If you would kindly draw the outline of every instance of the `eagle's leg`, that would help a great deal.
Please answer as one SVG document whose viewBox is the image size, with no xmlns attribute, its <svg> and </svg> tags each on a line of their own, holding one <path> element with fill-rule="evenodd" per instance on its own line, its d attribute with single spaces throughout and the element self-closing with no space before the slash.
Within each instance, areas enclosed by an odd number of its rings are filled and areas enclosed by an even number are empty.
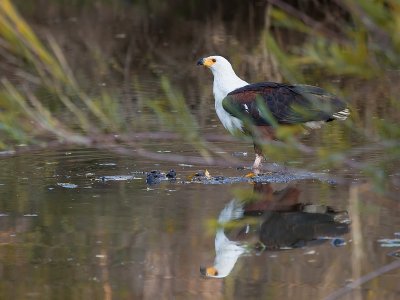
<svg viewBox="0 0 400 300">
<path fill-rule="evenodd" d="M 264 161 L 264 156 L 262 151 L 262 147 L 261 147 L 255 143 L 254 145 L 255 155 L 256 157 L 254 162 L 253 165 L 252 170 L 253 168 L 253 173 L 257 175 L 260 173 L 262 165 L 263 159 Z"/>
<path fill-rule="evenodd" d="M 256 175 L 259 174 L 262 166 L 262 162 L 264 158 L 262 155 L 256 154 L 256 157 L 252 167 L 253 171 Z"/>
<path fill-rule="evenodd" d="M 253 138 L 254 148 L 256 156 L 253 166 L 253 173 L 255 174 L 259 174 L 261 170 L 262 166 L 262 162 L 266 159 L 265 154 L 264 156 L 263 145 L 268 141 L 275 140 L 276 138 L 275 133 L 275 129 L 271 126 L 256 126 L 253 130 L 252 134 Z"/>
</svg>

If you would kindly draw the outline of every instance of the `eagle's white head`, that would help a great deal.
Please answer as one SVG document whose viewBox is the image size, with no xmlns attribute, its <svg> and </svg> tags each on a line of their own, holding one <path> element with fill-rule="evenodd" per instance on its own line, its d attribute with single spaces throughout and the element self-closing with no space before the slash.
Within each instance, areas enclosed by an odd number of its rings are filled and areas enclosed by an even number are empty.
<svg viewBox="0 0 400 300">
<path fill-rule="evenodd" d="M 233 70 L 232 66 L 228 60 L 221 56 L 215 55 L 213 55 L 208 57 L 202 58 L 198 60 L 197 65 L 202 65 L 205 67 L 209 68 L 212 72 L 214 76 L 219 75 L 225 74 L 226 75 L 235 74 L 234 70 Z"/>
<path fill-rule="evenodd" d="M 247 251 L 246 247 L 234 241 L 229 240 L 224 233 L 223 230 L 219 230 L 216 235 L 215 241 L 216 247 L 216 255 L 214 265 L 210 267 L 200 267 L 200 273 L 207 277 L 219 278 L 223 278 L 229 275 L 234 267 L 239 257 Z"/>
<path fill-rule="evenodd" d="M 240 256 L 247 252 L 247 248 L 243 245 L 237 242 L 229 240 L 225 234 L 223 226 L 230 222 L 230 221 L 242 218 L 244 212 L 242 203 L 233 199 L 224 208 L 219 215 L 218 222 L 221 227 L 217 229 L 215 239 L 215 249 L 216 255 L 214 265 L 210 267 L 200 267 L 200 273 L 206 277 L 223 278 L 229 275 Z"/>
<path fill-rule="evenodd" d="M 221 56 L 213 55 L 208 57 L 202 58 L 198 60 L 197 65 L 200 65 L 210 69 L 212 71 L 214 78 L 213 88 L 213 92 L 215 100 L 215 106 L 216 112 L 224 127 L 228 129 L 231 133 L 235 133 L 237 131 L 242 131 L 242 123 L 239 119 L 235 118 L 223 109 L 222 104 L 223 99 L 227 96 L 227 94 L 238 88 L 248 85 L 248 83 L 239 78 L 234 71 L 231 64 L 228 60 Z"/>
</svg>

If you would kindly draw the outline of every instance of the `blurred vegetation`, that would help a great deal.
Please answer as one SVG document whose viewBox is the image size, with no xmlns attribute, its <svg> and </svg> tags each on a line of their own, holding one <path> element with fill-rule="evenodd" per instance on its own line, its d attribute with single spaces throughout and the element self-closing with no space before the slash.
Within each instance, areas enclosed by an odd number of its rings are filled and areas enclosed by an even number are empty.
<svg viewBox="0 0 400 300">
<path fill-rule="evenodd" d="M 76 131 L 91 134 L 96 133 L 97 128 L 90 125 L 91 117 L 106 129 L 117 130 L 115 115 L 107 97 L 103 96 L 99 99 L 93 99 L 84 93 L 77 83 L 71 71 L 61 50 L 53 39 L 49 36 L 48 43 L 49 51 L 37 37 L 26 22 L 22 19 L 10 2 L 6 0 L 0 3 L 0 28 L 6 54 L 12 56 L 29 75 L 32 81 L 36 82 L 38 87 L 54 97 L 63 104 L 63 108 L 70 112 L 69 116 L 74 118 L 72 123 L 77 126 Z M 22 82 L 20 86 L 13 84 L 6 78 L 2 78 L 3 89 L 1 101 L 3 108 L 0 115 L 3 125 L 12 141 L 18 142 L 18 137 L 23 136 L 26 143 L 28 135 L 19 133 L 31 133 L 31 138 L 35 138 L 38 129 L 48 131 L 60 138 L 76 143 L 85 143 L 85 139 L 80 139 L 68 125 L 62 124 L 52 112 L 41 101 L 27 83 Z M 13 119 L 7 118 L 11 111 L 14 115 Z M 7 138 L 1 145 L 6 147 Z M 108 107 L 102 107 L 104 103 Z M 32 133 L 29 126 L 33 129 Z"/>
<path fill-rule="evenodd" d="M 272 22 L 276 28 L 283 28 L 304 34 L 306 41 L 299 46 L 291 46 L 288 50 L 282 49 L 276 38 L 268 32 L 267 46 L 278 59 L 286 78 L 299 82 L 314 80 L 323 77 L 342 82 L 339 86 L 324 82 L 328 88 L 349 101 L 352 115 L 351 120 L 346 120 L 345 124 L 353 138 L 363 140 L 362 149 L 356 147 L 350 142 L 338 151 L 319 151 L 318 156 L 322 162 L 344 163 L 352 167 L 359 168 L 374 179 L 382 191 L 387 183 L 388 175 L 397 167 L 398 155 L 400 130 L 398 126 L 400 119 L 399 101 L 400 63 L 400 46 L 398 33 L 400 29 L 400 6 L 398 1 L 374 1 L 358 0 L 356 1 L 332 1 L 337 8 L 323 21 L 312 19 L 283 1 L 271 1 L 276 5 L 270 12 Z M 373 155 L 381 152 L 381 159 L 374 162 L 368 161 L 368 155 Z M 358 162 L 354 162 L 354 153 L 357 157 Z M 360 155 L 365 157 L 360 160 Z M 372 114 L 367 112 L 373 110 Z"/>
<path fill-rule="evenodd" d="M 215 5 L 210 1 L 176 1 L 173 5 L 174 10 L 158 1 L 88 1 L 56 2 L 39 1 L 35 4 L 17 1 L 2 0 L 0 4 L 0 68 L 2 72 L 0 96 L 0 148 L 4 150 L 17 149 L 16 145 L 23 144 L 47 146 L 51 143 L 97 147 L 127 154 L 130 149 L 140 150 L 136 154 L 157 159 L 162 158 L 145 150 L 141 142 L 132 138 L 135 133 L 168 130 L 179 133 L 182 139 L 198 150 L 206 163 L 213 163 L 216 156 L 224 156 L 219 148 L 205 140 L 200 130 L 209 120 L 213 105 L 211 99 L 210 81 L 202 82 L 198 69 L 193 70 L 186 66 L 205 54 L 218 52 L 229 57 L 239 72 L 254 80 L 282 80 L 319 85 L 348 100 L 352 111 L 352 119 L 326 128 L 312 136 L 315 142 L 305 144 L 292 136 L 291 132 L 281 132 L 286 138 L 285 143 L 278 142 L 265 145 L 268 156 L 275 161 L 286 161 L 301 155 L 312 156 L 314 163 L 310 168 L 323 168 L 343 165 L 362 170 L 384 184 L 399 157 L 400 117 L 398 96 L 400 91 L 399 79 L 400 55 L 400 6 L 398 1 L 314 1 L 305 3 L 301 1 L 285 1 L 221 3 Z M 95 9 L 99 13 L 90 19 L 78 12 Z M 47 18 L 38 18 L 39 12 L 48 6 Z M 115 26 L 108 30 L 98 27 L 102 22 Z M 19 13 L 14 3 L 33 25 L 34 30 Z M 381 156 L 378 160 L 370 161 L 370 155 Z M 145 83 L 145 78 L 153 78 L 150 83 Z M 105 43 L 106 36 L 114 40 Z M 177 18 L 186 25 L 178 25 Z M 193 110 L 200 111 L 194 117 Z"/>
</svg>

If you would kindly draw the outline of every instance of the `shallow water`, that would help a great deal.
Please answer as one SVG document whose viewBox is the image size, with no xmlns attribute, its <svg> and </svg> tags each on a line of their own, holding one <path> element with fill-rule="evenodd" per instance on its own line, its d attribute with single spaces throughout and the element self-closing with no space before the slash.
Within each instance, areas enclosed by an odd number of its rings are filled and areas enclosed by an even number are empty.
<svg viewBox="0 0 400 300">
<path fill-rule="evenodd" d="M 39 152 L 0 160 L 0 167 L 3 171 L 0 177 L 0 219 L 1 299 L 103 298 L 107 299 L 160 298 L 189 299 L 207 298 L 252 299 L 292 299 L 321 299 L 350 282 L 395 260 L 390 254 L 395 248 L 382 247 L 378 240 L 385 238 L 396 238 L 395 234 L 400 225 L 398 215 L 398 202 L 371 193 L 369 185 L 334 185 L 316 180 L 299 180 L 288 183 L 298 192 L 289 204 L 306 203 L 331 207 L 338 211 L 347 211 L 351 222 L 348 233 L 340 234 L 345 244 L 337 247 L 330 242 L 305 244 L 287 250 L 271 249 L 250 252 L 239 257 L 230 274 L 223 279 L 207 279 L 200 275 L 199 266 L 214 264 L 215 223 L 221 211 L 235 197 L 253 193 L 253 184 L 246 183 L 219 185 L 195 183 L 164 182 L 157 185 L 146 185 L 144 172 L 154 169 L 167 170 L 175 168 L 178 178 L 183 179 L 198 171 L 199 167 L 185 167 L 168 163 L 145 162 L 93 150 L 68 149 L 60 151 Z M 393 271 L 376 278 L 350 293 L 351 297 L 369 297 L 374 294 L 386 299 L 395 299 L 399 292 L 399 272 Z M 245 172 L 227 168 L 208 168 L 211 175 L 216 174 L 243 176 Z M 272 187 L 278 191 L 287 188 L 287 183 Z M 268 199 L 272 204 L 283 200 Z"/>
</svg>

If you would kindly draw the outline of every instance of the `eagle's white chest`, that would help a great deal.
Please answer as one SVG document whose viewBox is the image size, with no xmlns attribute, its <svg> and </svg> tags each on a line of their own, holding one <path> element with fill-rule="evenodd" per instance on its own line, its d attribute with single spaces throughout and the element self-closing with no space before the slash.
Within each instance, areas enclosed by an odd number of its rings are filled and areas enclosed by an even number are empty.
<svg viewBox="0 0 400 300">
<path fill-rule="evenodd" d="M 248 83 L 243 81 L 239 79 L 241 81 L 223 82 L 215 78 L 213 86 L 213 92 L 215 100 L 215 109 L 218 116 L 220 120 L 223 125 L 229 132 L 233 134 L 238 131 L 243 131 L 242 125 L 244 125 L 240 119 L 236 118 L 231 115 L 226 111 L 224 109 L 222 105 L 222 100 L 226 97 L 228 93 L 234 90 L 243 86 L 247 85 Z"/>
</svg>

